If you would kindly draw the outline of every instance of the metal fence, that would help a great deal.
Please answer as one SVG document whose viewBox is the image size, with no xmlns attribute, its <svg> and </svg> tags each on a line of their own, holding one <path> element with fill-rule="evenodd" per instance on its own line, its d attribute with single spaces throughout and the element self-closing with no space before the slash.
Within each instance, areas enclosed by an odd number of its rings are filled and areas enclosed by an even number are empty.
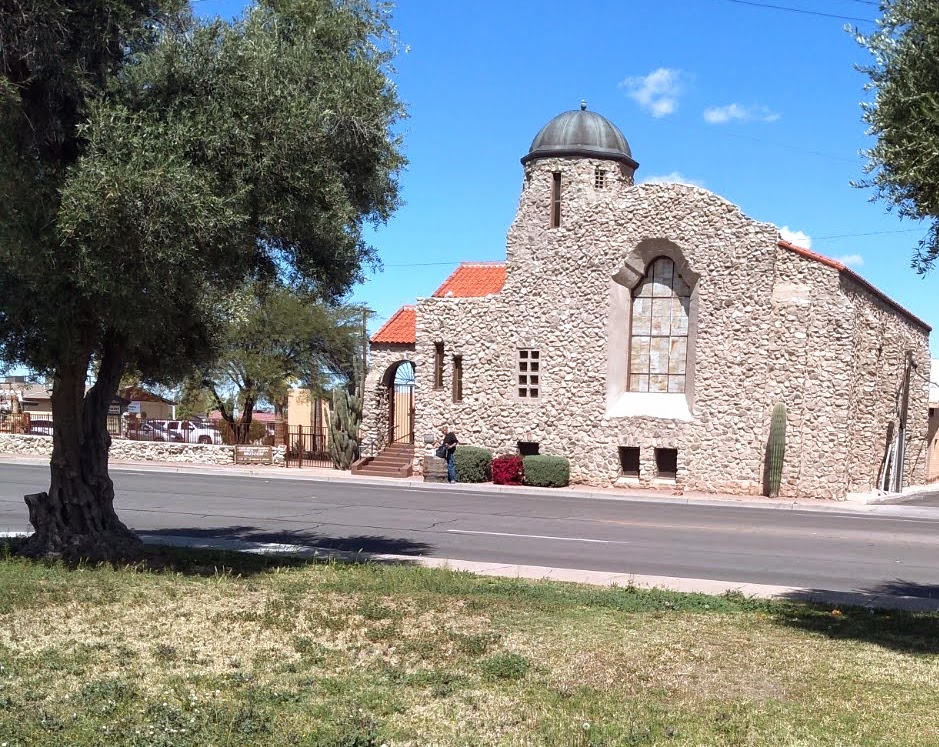
<svg viewBox="0 0 939 747">
<path fill-rule="evenodd" d="M 310 426 L 293 426 L 286 429 L 287 442 L 285 457 L 285 466 L 290 467 L 319 467 L 332 468 L 333 466 L 327 450 L 327 433 L 325 428 L 317 428 Z"/>
</svg>

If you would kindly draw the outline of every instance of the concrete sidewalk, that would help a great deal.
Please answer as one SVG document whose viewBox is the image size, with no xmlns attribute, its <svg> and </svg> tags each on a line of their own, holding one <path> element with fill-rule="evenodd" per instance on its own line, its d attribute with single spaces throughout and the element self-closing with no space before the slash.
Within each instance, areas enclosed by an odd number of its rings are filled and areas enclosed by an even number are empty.
<svg viewBox="0 0 939 747">
<path fill-rule="evenodd" d="M 291 468 L 259 465 L 199 465 L 175 462 L 141 462 L 111 461 L 110 470 L 121 471 L 230 476 L 235 477 L 391 486 L 398 485 L 413 489 L 442 490 L 462 492 L 485 492 L 542 495 L 548 497 L 588 498 L 602 500 L 672 503 L 682 505 L 731 505 L 735 507 L 866 513 L 908 509 L 931 510 L 927 507 L 896 505 L 899 496 L 888 496 L 867 503 L 818 499 L 773 500 L 764 496 L 685 492 L 679 494 L 670 489 L 647 489 L 620 487 L 603 488 L 585 485 L 572 485 L 566 488 L 546 488 L 498 485 L 490 483 L 461 483 L 455 484 L 425 483 L 422 476 L 403 478 L 372 477 L 353 475 L 348 471 L 318 467 Z M 48 466 L 47 458 L 7 454 L 0 454 L 0 464 Z"/>
</svg>

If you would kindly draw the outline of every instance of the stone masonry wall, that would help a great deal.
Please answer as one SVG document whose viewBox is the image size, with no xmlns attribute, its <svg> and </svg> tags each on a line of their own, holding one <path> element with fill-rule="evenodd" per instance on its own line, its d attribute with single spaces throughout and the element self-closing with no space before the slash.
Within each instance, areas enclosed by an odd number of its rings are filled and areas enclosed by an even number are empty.
<svg viewBox="0 0 939 747">
<path fill-rule="evenodd" d="M 189 464 L 222 466 L 234 464 L 234 450 L 232 446 L 225 446 L 163 442 L 148 442 L 118 439 L 113 439 L 109 453 L 110 459 L 116 461 L 189 463 Z M 52 438 L 48 436 L 40 436 L 0 434 L 0 453 L 33 456 L 50 457 L 52 452 Z M 273 461 L 275 466 L 284 466 L 284 447 L 273 447 Z"/>
<path fill-rule="evenodd" d="M 903 347 L 922 359 L 928 342 L 926 332 L 866 292 L 847 287 L 837 269 L 779 247 L 777 228 L 745 217 L 736 206 L 700 188 L 676 184 L 632 186 L 626 177 L 601 190 L 593 187 L 593 159 L 544 159 L 528 164 L 518 211 L 508 235 L 506 284 L 500 294 L 484 298 L 428 298 L 417 301 L 416 367 L 416 433 L 437 433 L 441 424 L 451 423 L 462 443 L 482 446 L 501 454 L 515 451 L 518 441 L 538 441 L 541 453 L 568 456 L 574 481 L 606 486 L 621 477 L 618 447 L 639 447 L 641 485 L 669 484 L 690 490 L 752 494 L 761 492 L 770 414 L 777 401 L 787 405 L 788 427 L 782 496 L 840 498 L 871 483 L 872 460 L 882 445 L 883 424 L 893 406 L 896 382 L 903 369 Z M 612 403 L 632 400 L 620 376 L 628 356 L 629 292 L 616 282 L 626 265 L 659 250 L 676 259 L 696 281 L 693 292 L 689 366 L 694 375 L 683 401 L 688 417 L 660 417 L 658 411 L 624 418 Z M 541 361 L 540 398 L 530 401 L 517 397 L 517 352 L 520 347 L 538 348 Z M 678 473 L 675 482 L 656 480 L 655 448 L 678 449 Z M 562 172 L 561 227 L 549 228 L 552 173 Z M 434 343 L 445 344 L 444 388 L 432 389 Z M 463 400 L 451 401 L 452 355 L 463 356 Z M 883 334 L 904 340 L 883 345 L 879 373 L 872 378 L 868 362 Z M 919 424 L 922 388 L 911 399 L 910 421 Z"/>
<path fill-rule="evenodd" d="M 415 365 L 414 345 L 402 345 L 380 344 L 370 346 L 369 357 L 369 369 L 365 384 L 365 398 L 363 402 L 362 445 L 363 454 L 369 455 L 377 452 L 388 442 L 389 426 L 389 391 L 385 378 L 391 366 L 405 360 L 410 361 Z M 432 358 L 430 368 L 432 371 Z"/>
<path fill-rule="evenodd" d="M 848 491 L 853 492 L 866 492 L 877 486 L 879 474 L 885 457 L 890 423 L 897 427 L 897 407 L 906 371 L 904 363 L 908 352 L 917 367 L 910 373 L 904 485 L 925 484 L 929 439 L 929 385 L 930 359 L 928 335 L 923 327 L 899 314 L 859 283 L 847 279 L 843 282 L 844 292 L 853 301 L 856 311 L 853 344 L 854 350 L 851 401 L 849 462 L 847 467 Z"/>
</svg>

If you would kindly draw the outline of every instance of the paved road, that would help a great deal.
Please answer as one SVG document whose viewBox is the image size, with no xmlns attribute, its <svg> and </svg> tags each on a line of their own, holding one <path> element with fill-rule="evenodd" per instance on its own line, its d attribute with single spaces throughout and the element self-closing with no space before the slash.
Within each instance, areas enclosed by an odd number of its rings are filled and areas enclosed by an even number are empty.
<svg viewBox="0 0 939 747">
<path fill-rule="evenodd" d="M 626 573 L 806 587 L 816 589 L 939 597 L 939 510 L 887 506 L 865 511 L 829 511 L 719 505 L 693 505 L 662 501 L 627 501 L 522 493 L 488 492 L 442 485 L 434 489 L 415 485 L 350 483 L 243 476 L 188 474 L 117 469 L 112 472 L 118 495 L 116 503 L 120 516 L 140 533 L 287 542 L 343 549 Z M 29 529 L 22 494 L 43 489 L 47 483 L 47 467 L 0 464 L 0 530 L 17 531 Z"/>
</svg>

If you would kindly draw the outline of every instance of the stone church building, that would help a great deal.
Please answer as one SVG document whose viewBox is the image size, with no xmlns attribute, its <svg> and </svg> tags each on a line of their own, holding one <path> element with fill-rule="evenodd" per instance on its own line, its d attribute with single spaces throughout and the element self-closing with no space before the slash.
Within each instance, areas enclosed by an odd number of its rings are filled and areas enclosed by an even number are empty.
<svg viewBox="0 0 939 747">
<path fill-rule="evenodd" d="M 776 226 L 747 218 L 736 205 L 702 188 L 679 184 L 635 184 L 637 163 L 622 132 L 604 117 L 583 107 L 556 116 L 541 129 L 523 159 L 524 179 L 516 216 L 508 232 L 505 263 L 463 263 L 433 294 L 399 310 L 371 339 L 363 429 L 373 452 L 393 442 L 416 444 L 415 470 L 427 451 L 424 441 L 449 423 L 463 443 L 502 453 L 539 453 L 568 457 L 573 481 L 596 485 L 629 484 L 755 495 L 764 490 L 764 465 L 771 412 L 777 403 L 786 405 L 787 427 L 781 496 L 842 499 L 849 493 L 923 482 L 926 464 L 930 327 L 841 263 L 783 241 Z"/>
</svg>

